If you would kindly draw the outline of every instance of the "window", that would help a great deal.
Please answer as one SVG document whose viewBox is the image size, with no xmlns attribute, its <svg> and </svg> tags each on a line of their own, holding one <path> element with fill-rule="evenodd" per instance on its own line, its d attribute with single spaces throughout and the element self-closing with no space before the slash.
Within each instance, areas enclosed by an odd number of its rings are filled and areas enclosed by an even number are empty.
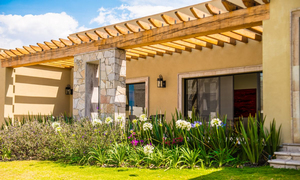
<svg viewBox="0 0 300 180">
<path fill-rule="evenodd" d="M 140 115 L 146 110 L 145 105 L 145 83 L 136 83 L 134 84 L 127 84 L 126 87 L 126 94 L 127 98 L 126 103 L 126 115 L 133 115 L 138 116 Z"/>
<path fill-rule="evenodd" d="M 262 73 L 251 73 L 247 74 L 243 74 L 212 77 L 195 78 L 191 79 L 185 79 L 184 105 L 184 109 L 185 115 L 190 117 L 194 107 L 195 113 L 203 118 L 203 119 L 208 120 L 212 117 L 222 116 L 227 115 L 227 119 L 232 119 L 237 118 L 242 116 L 247 118 L 249 114 L 253 115 L 257 113 L 257 112 L 261 110 L 262 98 L 261 88 L 262 84 Z"/>
</svg>

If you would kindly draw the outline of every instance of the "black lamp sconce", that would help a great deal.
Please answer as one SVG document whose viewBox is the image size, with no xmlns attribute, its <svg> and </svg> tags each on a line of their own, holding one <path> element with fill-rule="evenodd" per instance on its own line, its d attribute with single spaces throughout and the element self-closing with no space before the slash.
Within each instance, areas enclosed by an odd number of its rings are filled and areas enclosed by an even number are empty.
<svg viewBox="0 0 300 180">
<path fill-rule="evenodd" d="M 73 89 L 71 89 L 71 85 L 70 87 L 69 83 L 65 89 L 65 94 L 68 95 L 73 95 Z"/>
<path fill-rule="evenodd" d="M 157 87 L 160 88 L 166 88 L 166 81 L 163 80 L 163 76 L 161 75 L 159 75 L 159 78 L 157 80 Z"/>
</svg>

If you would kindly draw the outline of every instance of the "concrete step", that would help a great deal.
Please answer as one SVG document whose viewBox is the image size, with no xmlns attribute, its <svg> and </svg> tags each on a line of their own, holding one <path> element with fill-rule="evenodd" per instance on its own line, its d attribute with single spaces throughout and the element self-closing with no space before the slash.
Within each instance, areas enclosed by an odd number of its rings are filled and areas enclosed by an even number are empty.
<svg viewBox="0 0 300 180">
<path fill-rule="evenodd" d="M 293 169 L 298 169 L 299 171 L 300 167 L 300 162 L 299 160 L 295 160 L 279 159 L 272 159 L 274 160 L 269 160 L 268 163 L 269 163 L 271 167 L 278 168 Z"/>
<path fill-rule="evenodd" d="M 300 144 L 294 143 L 284 143 L 283 145 L 282 143 L 282 147 L 278 150 L 280 151 L 283 152 L 281 151 L 286 152 L 300 152 Z"/>
<path fill-rule="evenodd" d="M 280 152 L 275 152 L 275 154 L 277 159 L 290 160 L 295 160 L 300 161 L 300 152 L 296 152 L 282 151 L 278 151 Z"/>
</svg>

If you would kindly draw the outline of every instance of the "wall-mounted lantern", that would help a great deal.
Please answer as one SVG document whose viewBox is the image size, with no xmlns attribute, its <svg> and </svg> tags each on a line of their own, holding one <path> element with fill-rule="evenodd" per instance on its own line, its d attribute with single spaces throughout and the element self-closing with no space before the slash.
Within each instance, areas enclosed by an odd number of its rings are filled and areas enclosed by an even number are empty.
<svg viewBox="0 0 300 180">
<path fill-rule="evenodd" d="M 166 88 L 166 81 L 163 80 L 163 76 L 161 75 L 159 75 L 159 78 L 157 80 L 157 87 L 160 88 Z"/>
<path fill-rule="evenodd" d="M 69 83 L 65 89 L 65 94 L 68 95 L 73 95 L 73 89 L 71 89 L 71 85 L 70 87 Z"/>
</svg>

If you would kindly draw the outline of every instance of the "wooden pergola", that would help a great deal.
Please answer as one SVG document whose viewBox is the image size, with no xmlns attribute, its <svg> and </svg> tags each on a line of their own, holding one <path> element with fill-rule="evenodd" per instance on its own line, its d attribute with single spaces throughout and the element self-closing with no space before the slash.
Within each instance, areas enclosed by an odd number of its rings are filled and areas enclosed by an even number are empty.
<svg viewBox="0 0 300 180">
<path fill-rule="evenodd" d="M 204 48 L 212 49 L 215 46 L 224 47 L 224 44 L 235 46 L 237 41 L 247 44 L 249 39 L 257 41 L 262 41 L 263 30 L 262 25 L 263 20 L 269 19 L 269 0 L 241 0 L 243 6 L 235 4 L 227 0 L 220 0 L 224 7 L 223 9 L 218 8 L 208 3 L 200 5 L 206 8 L 208 13 L 200 10 L 195 7 L 188 7 L 191 15 L 178 11 L 173 11 L 173 15 L 162 13 L 160 19 L 152 17 L 148 17 L 148 22 L 138 20 L 134 23 L 123 23 L 117 24 L 112 27 L 104 27 L 91 30 L 70 35 L 67 39 L 51 40 L 51 42 L 37 43 L 37 45 L 31 45 L 5 51 L 0 53 L 0 58 L 2 62 L 2 67 L 17 67 L 33 65 L 37 64 L 63 68 L 72 68 L 74 65 L 73 59 L 74 55 L 87 52 L 110 48 L 118 48 L 126 50 L 126 58 L 128 61 L 137 60 L 141 58 L 145 59 L 148 57 L 163 56 L 165 54 L 181 53 L 185 51 L 191 52 L 193 48 L 200 51 Z"/>
</svg>

